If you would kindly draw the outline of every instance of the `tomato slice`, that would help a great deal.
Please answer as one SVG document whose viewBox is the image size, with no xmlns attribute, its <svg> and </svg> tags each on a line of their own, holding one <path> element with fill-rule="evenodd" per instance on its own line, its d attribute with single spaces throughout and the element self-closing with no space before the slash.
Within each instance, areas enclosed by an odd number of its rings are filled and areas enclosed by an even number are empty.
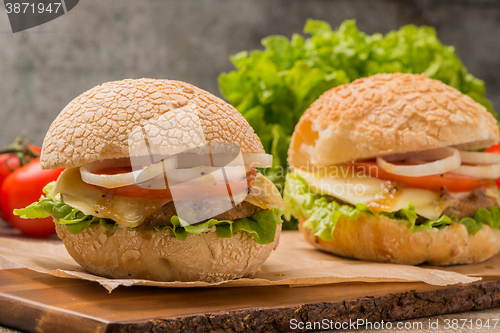
<svg viewBox="0 0 500 333">
<path fill-rule="evenodd" d="M 500 153 L 500 143 L 483 150 L 485 151 L 483 152 L 494 153 Z"/>
<path fill-rule="evenodd" d="M 491 153 L 495 153 L 500 154 L 500 143 L 499 143 L 495 145 L 490 147 L 483 151 L 486 152 Z M 500 187 L 500 179 L 499 177 L 496 183 L 497 186 Z"/>
<path fill-rule="evenodd" d="M 470 191 L 476 188 L 484 186 L 485 187 L 491 186 L 495 182 L 492 180 L 480 179 L 464 175 L 450 173 L 450 172 L 440 175 L 425 176 L 419 177 L 411 177 L 392 174 L 385 171 L 377 165 L 376 161 L 364 161 L 362 162 L 347 163 L 348 166 L 352 166 L 358 170 L 363 171 L 371 177 L 387 180 L 394 181 L 410 187 L 428 189 L 434 191 L 441 191 L 446 189 L 451 192 L 461 192 Z"/>
<path fill-rule="evenodd" d="M 244 191 L 248 191 L 252 188 L 256 175 L 256 171 L 253 167 L 247 175 L 246 179 L 228 184 L 226 183 L 220 183 L 212 185 L 190 186 L 184 185 L 176 185 L 174 192 L 176 200 L 202 200 L 210 198 L 222 198 L 227 197 L 229 192 L 233 196 Z M 162 189 L 150 189 L 135 185 L 131 185 L 110 189 L 99 186 L 93 185 L 101 190 L 102 193 L 107 196 L 111 195 L 135 198 L 158 199 L 168 199 L 173 200 L 172 191 L 170 188 Z"/>
</svg>

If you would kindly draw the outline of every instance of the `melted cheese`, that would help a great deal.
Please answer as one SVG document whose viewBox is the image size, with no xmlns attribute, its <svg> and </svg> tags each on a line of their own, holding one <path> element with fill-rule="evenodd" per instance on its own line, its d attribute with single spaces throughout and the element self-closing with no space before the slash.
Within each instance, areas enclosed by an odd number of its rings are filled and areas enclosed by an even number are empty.
<svg viewBox="0 0 500 333">
<path fill-rule="evenodd" d="M 333 166 L 321 168 L 315 172 L 311 172 L 299 169 L 295 171 L 304 178 L 311 188 L 321 194 L 330 195 L 338 199 L 353 205 L 360 203 L 365 204 L 374 212 L 384 211 L 391 212 L 407 207 L 410 203 L 414 205 L 417 214 L 429 219 L 438 219 L 441 215 L 448 205 L 446 199 L 442 199 L 438 192 L 422 189 L 404 187 L 391 182 L 369 177 L 367 175 L 358 173 L 353 169 L 346 166 Z"/>
<path fill-rule="evenodd" d="M 406 187 L 401 189 L 395 199 L 392 207 L 392 211 L 396 211 L 405 208 L 407 208 L 409 203 L 414 204 L 417 214 L 432 220 L 438 219 L 442 214 L 444 210 L 448 207 L 448 200 L 440 198 L 440 193 L 424 189 Z"/>
<path fill-rule="evenodd" d="M 118 224 L 128 227 L 135 227 L 142 223 L 144 219 L 170 201 L 169 199 L 156 200 L 115 196 L 109 195 L 105 197 L 99 189 L 84 182 L 81 177 L 80 172 L 78 168 L 67 169 L 61 174 L 49 196 L 52 197 L 59 193 L 63 202 L 81 211 L 85 214 L 114 220 Z M 251 194 L 246 197 L 244 200 L 264 209 L 269 209 L 277 207 L 283 208 L 283 202 L 279 192 L 272 182 L 261 174 L 257 174 Z"/>
<path fill-rule="evenodd" d="M 117 223 L 129 227 L 135 227 L 142 223 L 144 219 L 152 213 L 160 208 L 171 200 L 166 199 L 160 200 L 141 199 L 116 196 L 103 196 L 100 190 L 84 182 L 81 177 L 80 172 L 78 168 L 71 168 L 64 171 L 60 176 L 50 194 L 52 198 L 56 193 L 60 193 L 63 202 L 73 207 L 78 209 L 87 215 L 92 215 L 103 218 L 108 218 L 113 220 Z"/>
<path fill-rule="evenodd" d="M 257 173 L 252 189 L 250 193 L 244 200 L 252 204 L 261 208 L 266 209 L 279 208 L 284 209 L 284 205 L 283 200 L 279 191 L 276 187 L 273 182 L 263 175 L 259 173 Z"/>
</svg>

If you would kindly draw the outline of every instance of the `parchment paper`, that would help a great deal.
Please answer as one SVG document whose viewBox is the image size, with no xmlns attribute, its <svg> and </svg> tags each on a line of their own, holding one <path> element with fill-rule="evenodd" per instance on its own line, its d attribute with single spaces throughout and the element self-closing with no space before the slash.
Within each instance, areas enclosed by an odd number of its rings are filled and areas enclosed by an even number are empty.
<svg viewBox="0 0 500 333">
<path fill-rule="evenodd" d="M 480 264 L 448 267 L 416 266 L 377 263 L 346 259 L 316 250 L 305 241 L 300 233 L 293 231 L 284 231 L 281 236 L 280 244 L 277 250 L 272 253 L 262 268 L 261 272 L 252 277 L 218 283 L 194 282 L 159 282 L 146 280 L 124 279 L 110 279 L 92 275 L 81 268 L 69 255 L 60 241 L 43 241 L 32 239 L 21 239 L 13 237 L 0 237 L 0 256 L 10 261 L 38 272 L 66 278 L 74 278 L 98 282 L 110 292 L 118 286 L 144 285 L 162 287 L 228 287 L 282 285 L 294 287 L 345 282 L 411 282 L 420 281 L 428 284 L 442 286 L 463 283 L 468 283 L 480 280 L 480 276 L 500 276 L 500 256 L 494 257 L 490 261 Z"/>
</svg>

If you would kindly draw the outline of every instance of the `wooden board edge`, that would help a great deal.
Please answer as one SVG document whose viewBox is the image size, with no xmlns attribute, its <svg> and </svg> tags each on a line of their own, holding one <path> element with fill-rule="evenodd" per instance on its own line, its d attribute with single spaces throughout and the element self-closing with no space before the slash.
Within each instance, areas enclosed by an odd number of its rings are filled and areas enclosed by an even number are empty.
<svg viewBox="0 0 500 333">
<path fill-rule="evenodd" d="M 27 307 L 26 300 L 20 299 L 14 296 L 6 294 L 2 294 L 1 315 L 1 324 L 7 326 L 24 331 L 33 332 L 60 332 L 105 333 L 108 327 L 108 323 L 95 318 L 89 317 L 59 308 L 49 306 L 35 302 L 30 302 Z"/>
<path fill-rule="evenodd" d="M 108 324 L 107 332 L 125 332 L 129 333 L 150 331 L 169 332 L 209 332 L 213 331 L 250 332 L 267 332 L 271 331 L 284 332 L 291 331 L 290 320 L 295 319 L 299 322 L 320 322 L 325 319 L 335 322 L 348 322 L 352 320 L 362 319 L 373 322 L 404 320 L 446 314 L 485 309 L 500 306 L 500 279 L 489 279 L 469 284 L 444 287 L 439 289 L 423 291 L 412 290 L 376 297 L 370 296 L 338 302 L 324 302 L 303 304 L 299 306 L 290 306 L 228 311 L 161 319 L 156 318 L 139 322 L 116 322 Z M 306 331 L 300 329 L 296 332 Z"/>
</svg>

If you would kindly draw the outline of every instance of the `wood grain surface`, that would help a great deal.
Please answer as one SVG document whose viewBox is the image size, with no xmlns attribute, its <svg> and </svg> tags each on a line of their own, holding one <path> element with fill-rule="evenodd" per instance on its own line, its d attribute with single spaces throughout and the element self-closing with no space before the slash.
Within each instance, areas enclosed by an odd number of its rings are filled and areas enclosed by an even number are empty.
<svg viewBox="0 0 500 333">
<path fill-rule="evenodd" d="M 150 287 L 121 287 L 110 293 L 96 283 L 73 279 L 62 279 L 24 269 L 0 270 L 0 324 L 28 331 L 51 332 L 133 332 L 157 330 L 162 332 L 227 331 L 245 332 L 290 331 L 290 319 L 302 321 L 320 321 L 325 318 L 335 321 L 345 321 L 351 319 L 366 319 L 372 321 L 393 321 L 441 314 L 483 309 L 500 305 L 500 279 L 489 278 L 473 284 L 442 287 L 431 286 L 423 283 L 343 283 L 310 287 L 290 288 L 285 286 L 234 288 L 163 289 Z"/>
</svg>

